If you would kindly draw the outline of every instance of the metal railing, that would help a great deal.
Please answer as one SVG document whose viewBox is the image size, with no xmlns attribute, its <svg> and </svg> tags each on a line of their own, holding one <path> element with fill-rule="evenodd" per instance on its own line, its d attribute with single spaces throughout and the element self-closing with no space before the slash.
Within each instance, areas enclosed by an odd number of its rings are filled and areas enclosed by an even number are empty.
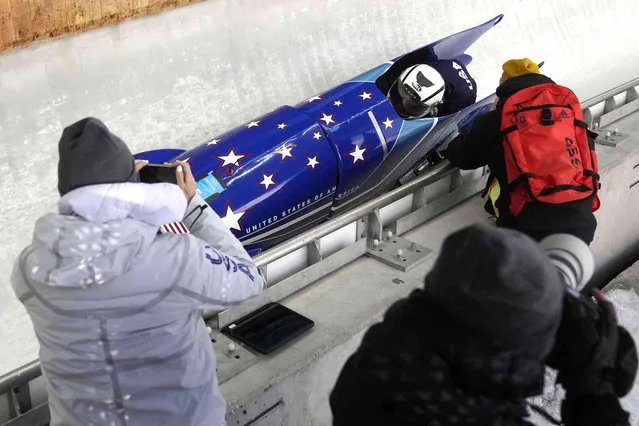
<svg viewBox="0 0 639 426">
<path fill-rule="evenodd" d="M 598 95 L 588 99 L 581 103 L 582 105 L 582 109 L 587 109 L 608 99 L 618 95 L 629 89 L 633 88 L 639 85 L 639 77 L 636 78 L 609 90 Z"/>
<path fill-rule="evenodd" d="M 420 176 L 398 188 L 347 212 L 279 245 L 256 256 L 254 261 L 258 267 L 264 268 L 269 264 L 299 249 L 311 244 L 315 241 L 355 221 L 376 209 L 383 207 L 406 196 L 411 193 L 417 188 L 438 180 L 444 175 L 457 170 L 445 160 L 426 174 Z M 613 109 L 622 107 L 631 102 L 639 102 L 632 95 L 627 97 L 625 105 L 617 105 L 614 101 L 614 97 L 624 92 L 632 93 L 639 84 L 639 77 L 582 102 L 582 109 L 588 124 L 599 123 L 599 119 Z M 0 377 L 0 394 L 6 394 L 16 387 L 41 376 L 40 360 L 35 360 Z M 602 102 L 608 102 L 602 113 L 594 116 L 591 108 Z M 627 109 L 626 115 L 633 111 Z"/>
<path fill-rule="evenodd" d="M 12 389 L 26 382 L 28 382 L 40 376 L 41 374 L 40 364 L 39 360 L 34 360 L 5 375 L 0 378 L 0 395 L 7 393 Z"/>
<path fill-rule="evenodd" d="M 585 122 L 596 131 L 599 127 L 604 127 L 635 111 L 639 110 L 639 94 L 636 88 L 639 84 L 639 78 L 634 79 L 587 100 L 582 103 L 582 108 Z M 616 101 L 615 97 L 624 93 L 627 95 L 625 100 L 621 105 Z M 598 113 L 593 111 L 594 107 L 604 102 L 603 109 Z"/>
<path fill-rule="evenodd" d="M 365 216 L 378 208 L 383 207 L 396 201 L 411 193 L 418 187 L 427 185 L 442 178 L 448 173 L 455 171 L 455 168 L 446 160 L 438 164 L 433 169 L 396 189 L 348 211 L 333 219 L 323 223 L 312 229 L 256 256 L 254 260 L 258 267 L 263 267 L 309 244 L 318 239 L 328 235 L 333 232 Z"/>
</svg>

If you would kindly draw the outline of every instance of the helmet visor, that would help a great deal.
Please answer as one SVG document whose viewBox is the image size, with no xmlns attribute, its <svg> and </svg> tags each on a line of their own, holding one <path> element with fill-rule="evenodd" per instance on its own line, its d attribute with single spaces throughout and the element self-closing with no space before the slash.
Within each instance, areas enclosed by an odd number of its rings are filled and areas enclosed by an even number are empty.
<svg viewBox="0 0 639 426">
<path fill-rule="evenodd" d="M 426 102 L 422 101 L 419 96 L 413 89 L 410 85 L 403 83 L 398 83 L 398 91 L 402 99 L 402 104 L 406 111 L 408 113 L 413 116 L 423 116 L 429 113 L 434 105 L 431 105 Z"/>
</svg>

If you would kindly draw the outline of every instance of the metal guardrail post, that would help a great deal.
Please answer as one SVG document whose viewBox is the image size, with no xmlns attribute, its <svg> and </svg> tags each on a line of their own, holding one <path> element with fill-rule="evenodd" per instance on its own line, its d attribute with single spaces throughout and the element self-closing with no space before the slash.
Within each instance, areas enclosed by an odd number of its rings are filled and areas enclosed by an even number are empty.
<svg viewBox="0 0 639 426">
<path fill-rule="evenodd" d="M 615 88 L 589 99 L 582 103 L 582 108 L 585 122 L 597 132 L 600 127 L 604 127 L 635 111 L 639 110 L 639 96 L 636 88 L 639 84 L 639 77 Z M 593 107 L 604 102 L 602 112 L 596 116 L 593 113 Z M 625 92 L 626 96 L 625 102 L 621 105 L 614 99 Z"/>
<path fill-rule="evenodd" d="M 35 360 L 15 370 L 0 377 L 0 394 L 4 394 L 26 382 L 35 379 L 41 375 L 40 360 Z"/>
</svg>

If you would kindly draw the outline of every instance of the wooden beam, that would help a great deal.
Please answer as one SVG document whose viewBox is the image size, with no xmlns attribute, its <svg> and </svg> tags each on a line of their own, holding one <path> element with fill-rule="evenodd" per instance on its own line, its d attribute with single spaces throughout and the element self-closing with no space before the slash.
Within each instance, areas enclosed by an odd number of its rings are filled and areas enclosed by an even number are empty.
<svg viewBox="0 0 639 426">
<path fill-rule="evenodd" d="M 10 0 L 11 2 L 12 17 L 14 30 L 14 36 L 16 41 L 31 41 L 32 39 L 31 10 L 31 5 L 29 0 Z"/>
<path fill-rule="evenodd" d="M 15 46 L 28 44 L 36 40 L 81 32 L 89 29 L 112 25 L 130 17 L 142 16 L 197 2 L 203 0 L 0 0 L 0 52 Z"/>
<path fill-rule="evenodd" d="M 55 1 L 47 0 L 30 0 L 31 4 L 30 13 L 31 11 L 32 36 L 34 40 L 40 39 L 53 36 L 53 13 Z"/>
<path fill-rule="evenodd" d="M 85 9 L 86 13 L 85 17 L 84 28 L 96 28 L 101 26 L 102 15 L 101 10 L 101 0 L 75 0 L 74 3 L 81 3 L 85 5 Z"/>
<path fill-rule="evenodd" d="M 70 25 L 72 8 L 70 9 L 71 5 L 66 4 L 71 2 L 73 0 L 56 0 L 51 2 L 53 7 L 51 19 L 52 23 L 52 32 L 54 37 L 58 36 L 72 32 Z"/>
<path fill-rule="evenodd" d="M 14 31 L 11 0 L 0 0 L 0 51 L 11 47 L 16 40 Z"/>
<path fill-rule="evenodd" d="M 117 0 L 100 0 L 101 10 L 101 16 L 100 25 L 102 26 L 111 25 L 117 22 L 126 17 L 127 10 L 121 8 L 121 6 Z"/>
<path fill-rule="evenodd" d="M 136 10 L 136 6 L 137 0 L 117 0 L 119 16 L 121 19 L 125 19 L 129 17 L 133 16 L 137 14 Z"/>
<path fill-rule="evenodd" d="M 152 14 L 157 13 L 161 11 L 171 9 L 176 7 L 176 0 L 148 0 L 148 4 L 147 13 Z"/>
</svg>

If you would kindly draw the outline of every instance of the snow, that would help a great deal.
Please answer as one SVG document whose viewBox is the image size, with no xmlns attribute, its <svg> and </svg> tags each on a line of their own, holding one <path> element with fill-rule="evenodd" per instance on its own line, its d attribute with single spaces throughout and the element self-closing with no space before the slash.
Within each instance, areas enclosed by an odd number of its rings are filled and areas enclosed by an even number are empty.
<svg viewBox="0 0 639 426">
<path fill-rule="evenodd" d="M 632 335 L 636 344 L 639 344 L 639 296 L 636 289 L 639 288 L 639 281 L 635 281 L 635 289 L 616 289 L 609 292 L 608 297 L 614 302 L 620 324 L 627 328 Z M 622 401 L 623 407 L 631 413 L 631 424 L 635 426 L 639 425 L 639 380 L 635 380 L 634 386 L 631 392 Z M 639 265 L 635 265 L 635 277 L 639 272 Z"/>
<path fill-rule="evenodd" d="M 575 90 L 584 99 L 636 77 L 639 35 L 634 29 L 639 3 L 633 0 L 611 2 L 603 9 L 599 0 L 526 1 L 500 0 L 449 0 L 404 0 L 401 4 L 384 0 L 281 0 L 257 1 L 219 0 L 201 3 L 80 35 L 47 42 L 0 55 L 0 198 L 3 202 L 0 219 L 4 242 L 0 258 L 0 342 L 0 375 L 37 358 L 38 346 L 27 314 L 14 295 L 9 280 L 14 259 L 29 242 L 36 218 L 57 208 L 57 142 L 63 127 L 85 116 L 98 116 L 136 152 L 156 148 L 190 148 L 278 106 L 304 100 L 362 71 L 433 40 L 480 23 L 502 12 L 506 18 L 469 50 L 475 59 L 469 70 L 480 84 L 480 97 L 493 91 L 501 73 L 500 65 L 506 58 L 527 56 L 547 62 L 544 71 Z M 637 324 L 636 312 L 629 307 L 628 321 Z"/>
</svg>

